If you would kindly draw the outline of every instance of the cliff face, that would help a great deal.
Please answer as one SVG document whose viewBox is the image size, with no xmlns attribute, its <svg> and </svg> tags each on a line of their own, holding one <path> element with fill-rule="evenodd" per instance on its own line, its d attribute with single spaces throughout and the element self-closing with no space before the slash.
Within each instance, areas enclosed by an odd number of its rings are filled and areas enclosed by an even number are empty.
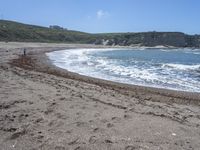
<svg viewBox="0 0 200 150">
<path fill-rule="evenodd" d="M 98 39 L 95 41 L 97 45 L 98 44 L 114 45 L 127 46 L 134 45 L 149 46 L 155 46 L 162 45 L 166 46 L 183 47 L 200 47 L 200 36 L 198 35 L 193 35 L 195 36 L 190 35 L 186 35 L 186 34 L 178 32 L 146 32 L 142 33 L 126 33 L 119 35 L 106 36 L 102 39 Z"/>
<path fill-rule="evenodd" d="M 50 27 L 50 28 L 24 24 L 16 22 L 10 21 L 0 20 L 0 41 L 16 41 L 39 42 L 51 42 L 74 43 L 83 43 L 92 44 L 109 45 L 132 46 L 130 45 L 151 46 L 155 46 L 162 45 L 166 46 L 183 47 L 193 47 L 200 48 L 200 35 L 188 35 L 183 33 L 177 32 L 152 32 L 130 33 L 115 33 L 95 34 L 91 34 L 82 32 L 74 31 L 63 29 Z"/>
<path fill-rule="evenodd" d="M 141 43 L 144 43 L 145 46 L 149 46 L 164 45 L 168 45 L 172 46 L 181 47 L 186 45 L 185 36 L 183 33 L 161 33 L 154 32 L 150 33 L 145 33 L 144 36 L 144 41 Z"/>
</svg>

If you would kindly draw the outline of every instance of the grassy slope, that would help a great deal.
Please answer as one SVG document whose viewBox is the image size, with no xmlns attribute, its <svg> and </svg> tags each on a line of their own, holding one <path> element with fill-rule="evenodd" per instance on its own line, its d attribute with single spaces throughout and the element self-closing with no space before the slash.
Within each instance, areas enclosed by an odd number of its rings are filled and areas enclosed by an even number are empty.
<svg viewBox="0 0 200 150">
<path fill-rule="evenodd" d="M 8 21 L 0 20 L 0 41 L 24 41 L 43 42 L 65 42 L 74 43 L 78 41 L 80 43 L 87 43 L 91 41 L 92 35 L 82 32 L 68 30 L 52 29 L 46 27 L 42 27 L 33 25 L 29 25 L 15 22 L 11 21 Z"/>
</svg>

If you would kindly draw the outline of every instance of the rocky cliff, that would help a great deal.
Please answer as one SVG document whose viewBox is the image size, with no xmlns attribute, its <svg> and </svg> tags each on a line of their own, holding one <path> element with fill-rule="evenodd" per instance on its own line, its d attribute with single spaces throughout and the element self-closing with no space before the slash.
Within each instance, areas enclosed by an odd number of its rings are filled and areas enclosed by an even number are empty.
<svg viewBox="0 0 200 150">
<path fill-rule="evenodd" d="M 155 46 L 162 45 L 166 46 L 183 47 L 200 47 L 200 36 L 198 35 L 188 35 L 183 33 L 177 32 L 144 32 L 140 33 L 127 33 L 117 34 L 105 35 L 94 42 L 97 44 L 112 45 L 129 46 L 133 45 L 148 46 Z"/>
</svg>

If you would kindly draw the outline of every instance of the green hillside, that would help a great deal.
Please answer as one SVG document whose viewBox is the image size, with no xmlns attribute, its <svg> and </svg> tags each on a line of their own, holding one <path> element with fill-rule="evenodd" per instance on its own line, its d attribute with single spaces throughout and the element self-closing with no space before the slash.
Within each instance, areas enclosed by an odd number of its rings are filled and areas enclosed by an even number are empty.
<svg viewBox="0 0 200 150">
<path fill-rule="evenodd" d="M 64 29 L 54 29 L 50 28 L 24 24 L 11 21 L 0 20 L 0 41 L 16 41 L 35 42 L 56 42 L 79 43 L 85 43 L 90 42 L 90 40 L 92 36 L 89 34 L 81 32 L 68 30 Z"/>
<path fill-rule="evenodd" d="M 189 35 L 179 32 L 151 32 L 129 33 L 113 33 L 93 34 L 76 31 L 69 30 L 62 28 L 58 26 L 44 27 L 33 25 L 29 25 L 12 21 L 0 20 L 0 41 L 5 41 L 9 42 L 9 41 L 32 42 L 46 42 L 69 43 L 80 43 L 106 45 L 111 45 L 130 46 L 134 45 L 149 46 L 154 46 L 161 45 L 179 47 L 200 47 L 200 35 Z"/>
</svg>

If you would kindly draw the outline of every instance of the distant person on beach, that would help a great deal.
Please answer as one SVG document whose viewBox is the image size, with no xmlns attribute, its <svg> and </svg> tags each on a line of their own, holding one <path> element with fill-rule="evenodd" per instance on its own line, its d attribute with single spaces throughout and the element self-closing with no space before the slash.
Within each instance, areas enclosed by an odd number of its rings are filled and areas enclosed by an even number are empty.
<svg viewBox="0 0 200 150">
<path fill-rule="evenodd" d="M 26 56 L 26 49 L 24 47 L 23 51 L 23 55 Z"/>
</svg>

